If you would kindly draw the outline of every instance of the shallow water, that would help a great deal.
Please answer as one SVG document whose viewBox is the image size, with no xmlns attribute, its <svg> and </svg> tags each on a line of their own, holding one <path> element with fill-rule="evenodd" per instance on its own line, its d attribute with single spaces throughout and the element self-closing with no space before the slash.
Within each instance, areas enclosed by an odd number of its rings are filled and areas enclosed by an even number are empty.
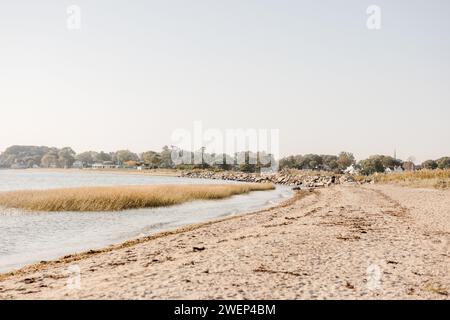
<svg viewBox="0 0 450 320">
<path fill-rule="evenodd" d="M 276 190 L 255 192 L 243 195 L 238 195 L 224 200 L 196 201 L 176 206 L 111 212 L 65 212 L 37 213 L 8 209 L 0 209 L 0 272 L 6 272 L 33 263 L 91 249 L 99 248 L 182 226 L 227 216 L 253 211 L 272 206 L 291 196 L 292 192 L 289 187 L 277 186 Z M 75 171 L 69 172 L 53 172 L 0 170 L 0 191 L 31 189 L 46 189 L 67 187 L 125 185 L 237 183 L 229 181 L 123 174 L 86 172 Z"/>
</svg>

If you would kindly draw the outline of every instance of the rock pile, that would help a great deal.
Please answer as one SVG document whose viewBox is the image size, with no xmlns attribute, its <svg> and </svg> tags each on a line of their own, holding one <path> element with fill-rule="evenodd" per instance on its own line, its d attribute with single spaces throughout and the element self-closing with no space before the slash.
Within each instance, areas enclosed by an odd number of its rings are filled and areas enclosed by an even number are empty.
<svg viewBox="0 0 450 320">
<path fill-rule="evenodd" d="M 294 173 L 282 171 L 275 173 L 266 174 L 262 173 L 250 173 L 231 171 L 223 171 L 219 172 L 209 171 L 185 171 L 181 173 L 182 177 L 198 178 L 203 179 L 214 179 L 240 181 L 245 182 L 262 183 L 266 182 L 303 188 L 313 188 L 328 187 L 335 184 L 355 183 L 355 179 L 350 175 L 344 175 L 329 173 L 319 173 L 311 172 L 299 173 Z"/>
</svg>

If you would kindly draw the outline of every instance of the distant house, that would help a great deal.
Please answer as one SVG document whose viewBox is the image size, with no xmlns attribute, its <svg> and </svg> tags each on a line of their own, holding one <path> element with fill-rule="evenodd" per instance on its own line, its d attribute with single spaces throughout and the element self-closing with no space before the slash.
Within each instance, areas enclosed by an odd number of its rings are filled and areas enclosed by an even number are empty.
<svg viewBox="0 0 450 320">
<path fill-rule="evenodd" d="M 74 162 L 72 166 L 73 168 L 80 169 L 84 168 L 85 166 L 84 162 L 78 160 Z"/>
<path fill-rule="evenodd" d="M 92 169 L 103 169 L 104 167 L 103 163 L 96 163 L 92 164 Z"/>
<path fill-rule="evenodd" d="M 404 171 L 402 167 L 400 166 L 395 166 L 393 169 L 389 168 L 389 167 L 385 169 L 385 173 L 397 173 L 402 172 Z"/>
<path fill-rule="evenodd" d="M 351 174 L 357 174 L 358 172 L 358 171 L 355 167 L 354 165 L 351 165 L 345 169 L 344 172 L 344 173 Z"/>
<path fill-rule="evenodd" d="M 110 161 L 106 161 L 102 163 L 95 163 L 92 165 L 92 169 L 113 169 L 118 168 L 118 166 L 114 164 L 115 163 Z"/>
<path fill-rule="evenodd" d="M 17 163 L 10 166 L 12 167 L 9 168 L 14 169 L 26 169 L 27 167 L 27 166 L 21 163 Z"/>
</svg>

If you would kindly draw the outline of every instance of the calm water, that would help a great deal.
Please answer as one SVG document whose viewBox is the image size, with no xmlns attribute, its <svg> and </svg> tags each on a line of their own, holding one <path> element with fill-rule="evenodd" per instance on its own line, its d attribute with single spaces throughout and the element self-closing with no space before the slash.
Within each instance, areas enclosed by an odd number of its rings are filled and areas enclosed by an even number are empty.
<svg viewBox="0 0 450 320">
<path fill-rule="evenodd" d="M 37 213 L 0 208 L 0 272 L 10 271 L 28 264 L 56 258 L 69 254 L 105 246 L 190 224 L 273 206 L 291 196 L 293 192 L 287 187 L 279 186 L 276 190 L 239 195 L 224 200 L 206 201 L 198 201 L 170 207 L 133 210 L 117 212 L 93 212 L 85 213 L 75 212 Z M 224 181 L 170 177 L 86 172 L 51 172 L 0 170 L 0 191 L 31 189 L 46 189 L 66 187 L 123 185 L 236 183 L 229 181 Z"/>
</svg>

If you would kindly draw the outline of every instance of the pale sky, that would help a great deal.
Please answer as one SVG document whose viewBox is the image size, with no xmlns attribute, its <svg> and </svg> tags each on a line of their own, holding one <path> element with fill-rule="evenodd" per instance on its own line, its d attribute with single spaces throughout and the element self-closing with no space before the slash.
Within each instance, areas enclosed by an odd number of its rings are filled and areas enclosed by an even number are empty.
<svg viewBox="0 0 450 320">
<path fill-rule="evenodd" d="M 57 146 L 71 146 L 77 151 L 130 149 L 134 151 L 157 150 L 171 142 L 171 133 L 178 128 L 191 129 L 195 120 L 201 121 L 206 128 L 235 128 L 280 129 L 280 155 L 312 153 L 335 154 L 342 150 L 351 151 L 359 158 L 374 154 L 392 154 L 395 147 L 399 158 L 414 156 L 419 161 L 450 154 L 450 1 L 372 0 L 319 1 L 255 0 L 113 1 L 109 0 L 33 1 L 16 0 L 0 2 L 0 151 L 13 144 Z M 366 25 L 368 6 L 373 4 L 381 7 L 381 30 L 369 30 Z M 74 4 L 81 8 L 81 30 L 67 30 L 67 7 Z"/>
</svg>

